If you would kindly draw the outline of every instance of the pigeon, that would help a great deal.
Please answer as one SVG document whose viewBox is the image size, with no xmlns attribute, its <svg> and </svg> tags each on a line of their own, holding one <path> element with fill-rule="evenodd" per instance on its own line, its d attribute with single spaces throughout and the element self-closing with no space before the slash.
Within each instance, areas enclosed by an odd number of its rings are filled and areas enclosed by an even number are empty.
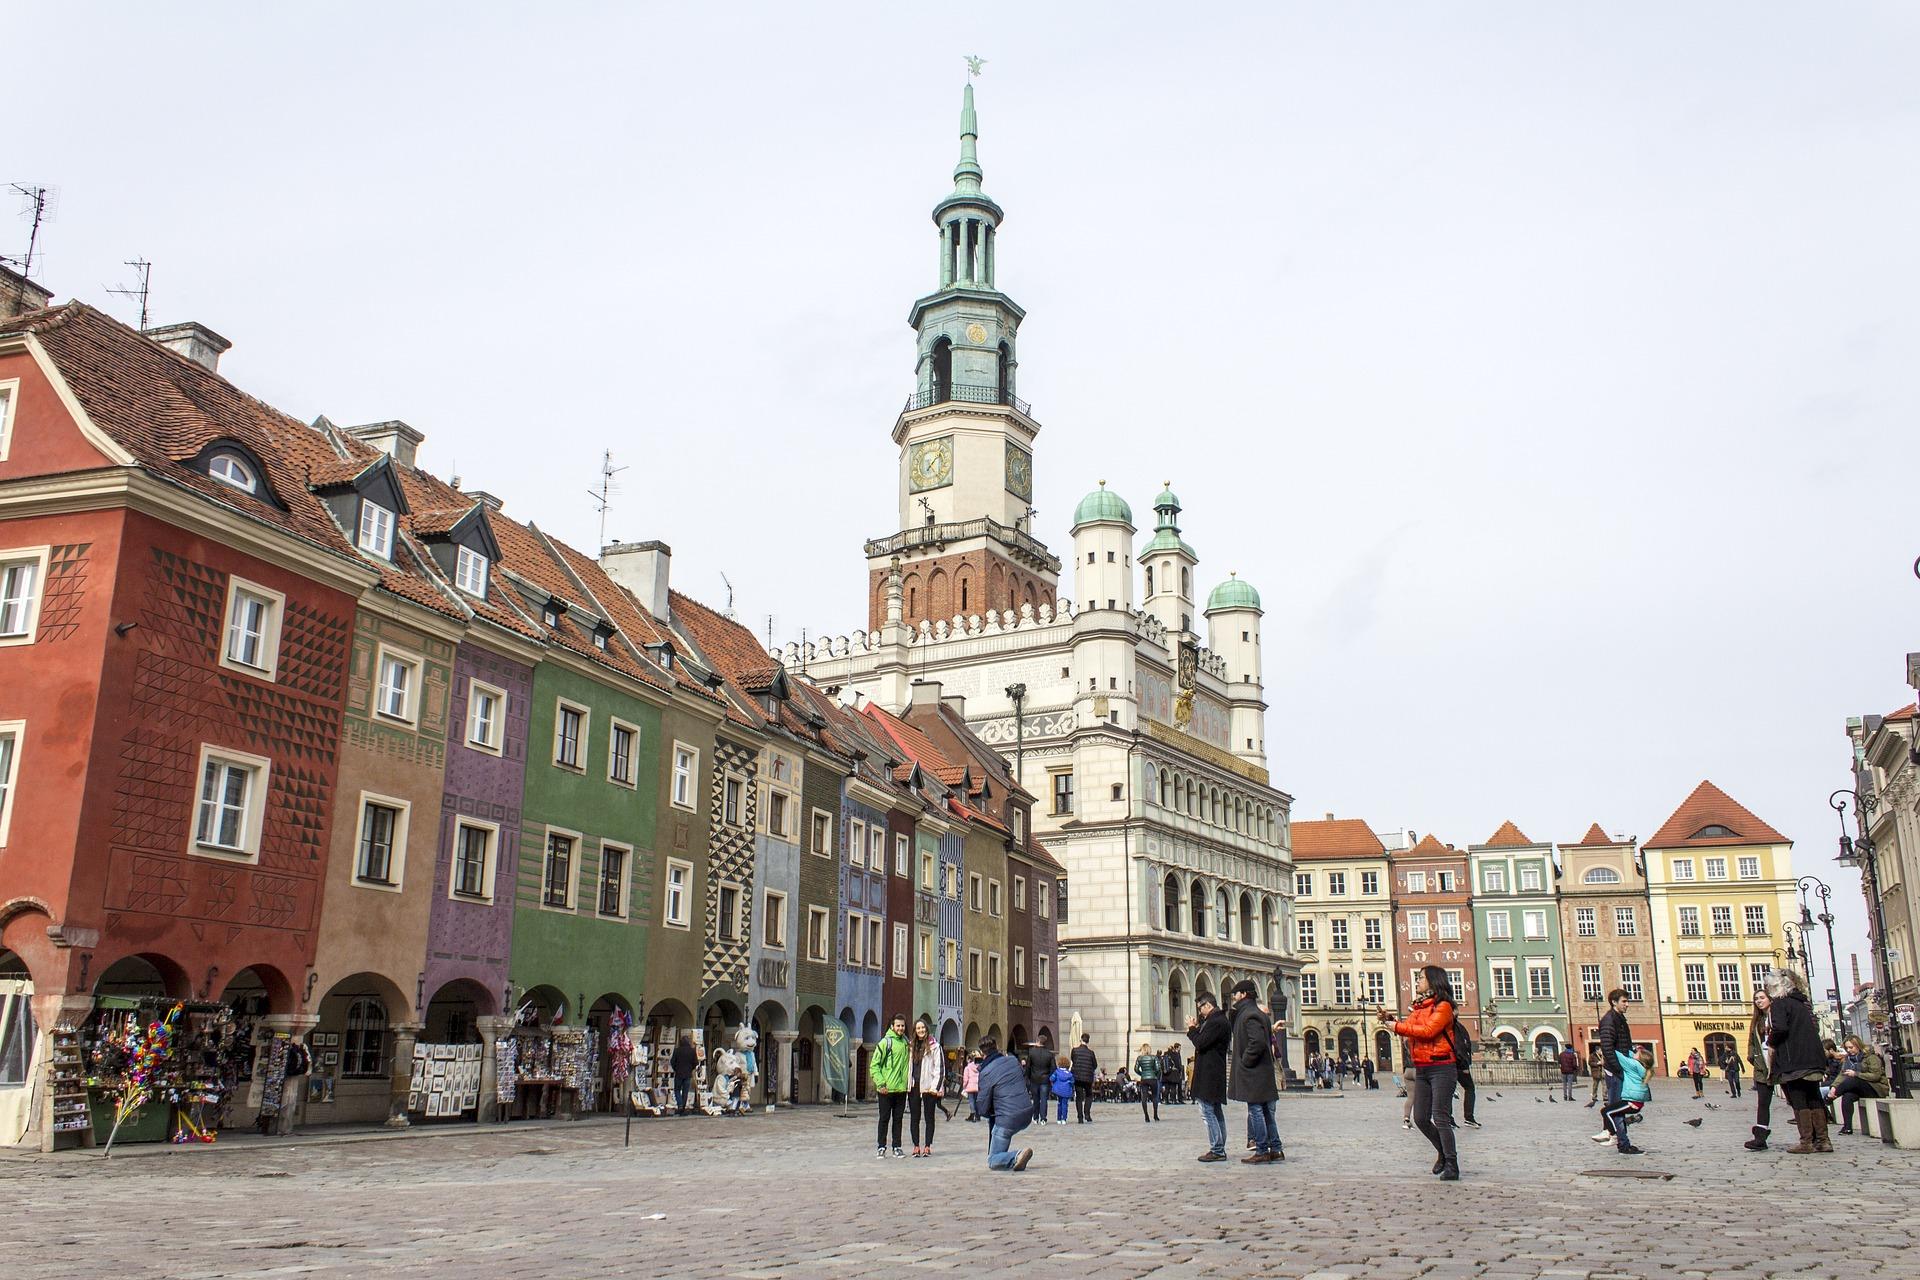
<svg viewBox="0 0 1920 1280">
<path fill-rule="evenodd" d="M 1558 1104 L 1559 1099 L 1557 1095 L 1548 1095 L 1548 1103 Z"/>
<path fill-rule="evenodd" d="M 1705 1105 L 1706 1109 L 1713 1110 L 1718 1109 L 1717 1104 L 1707 1103 Z"/>
<path fill-rule="evenodd" d="M 1545 1099 L 1540 1097 L 1536 1097 L 1535 1100 L 1537 1104 L 1544 1103 Z"/>
<path fill-rule="evenodd" d="M 1500 1098 L 1504 1096 L 1500 1092 L 1495 1092 L 1491 1095 L 1496 1098 Z"/>
<path fill-rule="evenodd" d="M 1690 1127 L 1699 1128 L 1703 1122 L 1703 1118 L 1695 1117 L 1682 1122 Z"/>
</svg>

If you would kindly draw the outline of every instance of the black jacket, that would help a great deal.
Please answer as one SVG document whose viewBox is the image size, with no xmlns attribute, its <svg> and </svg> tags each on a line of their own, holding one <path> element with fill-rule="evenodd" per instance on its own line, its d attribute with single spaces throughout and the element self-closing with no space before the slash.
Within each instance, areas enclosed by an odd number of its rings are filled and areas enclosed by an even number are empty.
<svg viewBox="0 0 1920 1280">
<path fill-rule="evenodd" d="M 1088 1045 L 1082 1044 L 1073 1048 L 1070 1057 L 1072 1076 L 1076 1083 L 1090 1083 L 1095 1079 L 1097 1071 L 1097 1057 Z"/>
<path fill-rule="evenodd" d="M 1050 1080 L 1055 1064 L 1055 1056 L 1052 1050 L 1044 1046 L 1032 1046 L 1026 1052 L 1026 1076 L 1030 1082 L 1044 1084 Z"/>
<path fill-rule="evenodd" d="M 1242 999 L 1233 1016 L 1233 1060 L 1228 1097 L 1238 1102 L 1266 1102 L 1276 1100 L 1278 1095 L 1272 1046 L 1272 1023 L 1253 998 Z"/>
<path fill-rule="evenodd" d="M 1772 1000 L 1769 1012 L 1770 1022 L 1769 1041 L 1774 1051 L 1769 1076 L 1775 1083 L 1822 1074 L 1828 1065 L 1807 997 L 1797 991 Z"/>
<path fill-rule="evenodd" d="M 1186 1033 L 1193 1047 L 1193 1064 L 1190 1094 L 1196 1102 L 1224 1103 L 1227 1099 L 1227 1056 L 1232 1036 L 1231 1027 L 1224 1013 L 1217 1008 Z"/>
<path fill-rule="evenodd" d="M 683 1044 L 676 1047 L 670 1059 L 671 1074 L 675 1077 L 684 1080 L 692 1075 L 697 1061 L 696 1052 L 690 1044 Z"/>
<path fill-rule="evenodd" d="M 1598 1039 L 1602 1054 L 1602 1063 L 1605 1074 L 1618 1076 L 1623 1074 L 1615 1053 L 1633 1056 L 1634 1050 L 1631 1028 L 1625 1015 L 1611 1008 L 1602 1017 L 1598 1025 Z"/>
</svg>

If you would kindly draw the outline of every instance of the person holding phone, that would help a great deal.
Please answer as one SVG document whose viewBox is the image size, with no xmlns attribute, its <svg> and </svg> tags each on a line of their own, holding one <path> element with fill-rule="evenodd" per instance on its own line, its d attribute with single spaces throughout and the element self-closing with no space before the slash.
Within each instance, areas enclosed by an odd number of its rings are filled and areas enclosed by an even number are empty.
<svg viewBox="0 0 1920 1280">
<path fill-rule="evenodd" d="M 1432 1172 L 1448 1182 L 1460 1178 L 1451 1103 L 1458 1083 L 1458 1056 L 1454 1050 L 1458 1030 L 1454 1013 L 1453 995 L 1445 969 L 1429 964 L 1415 974 L 1416 1002 L 1405 1018 L 1396 1018 L 1383 1007 L 1377 1012 L 1380 1022 L 1405 1040 L 1415 1073 L 1411 1097 L 1414 1120 L 1438 1153 Z"/>
</svg>

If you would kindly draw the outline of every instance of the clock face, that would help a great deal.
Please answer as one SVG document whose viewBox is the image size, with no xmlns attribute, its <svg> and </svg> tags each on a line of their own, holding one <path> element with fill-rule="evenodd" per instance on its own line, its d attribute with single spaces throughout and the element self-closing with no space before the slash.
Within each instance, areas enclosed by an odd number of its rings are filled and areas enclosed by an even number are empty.
<svg viewBox="0 0 1920 1280">
<path fill-rule="evenodd" d="M 1006 447 L 1005 480 L 1006 489 L 1024 501 L 1032 501 L 1032 456 L 1018 445 L 1008 442 Z"/>
<path fill-rule="evenodd" d="M 985 343 L 987 336 L 987 332 L 984 326 L 978 322 L 973 322 L 968 325 L 965 331 L 965 335 L 968 341 L 977 346 Z"/>
<path fill-rule="evenodd" d="M 908 465 L 911 492 L 919 492 L 946 486 L 951 482 L 953 463 L 953 439 L 950 435 L 918 442 L 909 447 Z"/>
</svg>

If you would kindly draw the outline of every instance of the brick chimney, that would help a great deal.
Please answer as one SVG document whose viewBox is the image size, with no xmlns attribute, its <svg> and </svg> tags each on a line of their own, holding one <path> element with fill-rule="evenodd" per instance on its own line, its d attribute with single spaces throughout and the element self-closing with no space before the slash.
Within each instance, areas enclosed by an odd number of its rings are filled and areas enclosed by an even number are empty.
<svg viewBox="0 0 1920 1280">
<path fill-rule="evenodd" d="M 212 371 L 217 371 L 221 355 L 231 347 L 231 342 L 198 322 L 187 322 L 148 329 L 145 336 Z"/>
<path fill-rule="evenodd" d="M 609 576 L 633 595 L 641 607 L 657 620 L 665 621 L 670 615 L 669 591 L 671 548 L 662 541 L 650 540 L 638 543 L 614 543 L 602 548 L 599 563 Z"/>
<path fill-rule="evenodd" d="M 488 510 L 496 512 L 501 511 L 504 504 L 501 498 L 487 491 L 481 490 L 466 491 L 468 496 L 482 503 Z"/>
<path fill-rule="evenodd" d="M 408 467 L 414 466 L 418 447 L 424 440 L 423 434 L 402 421 L 391 420 L 346 428 L 347 433 L 391 456 L 395 462 Z"/>
<path fill-rule="evenodd" d="M 0 320 L 8 319 L 48 307 L 53 293 L 41 285 L 0 265 Z"/>
</svg>

